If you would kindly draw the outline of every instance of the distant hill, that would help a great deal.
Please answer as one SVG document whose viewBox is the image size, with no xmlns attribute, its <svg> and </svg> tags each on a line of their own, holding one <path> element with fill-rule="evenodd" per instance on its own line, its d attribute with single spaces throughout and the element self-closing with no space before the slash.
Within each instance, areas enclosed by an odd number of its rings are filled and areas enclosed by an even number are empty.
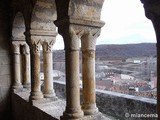
<svg viewBox="0 0 160 120">
<path fill-rule="evenodd" d="M 154 43 L 142 43 L 140 44 L 131 44 L 115 45 L 97 45 L 96 48 L 96 57 L 102 59 L 108 59 L 108 58 L 112 59 L 116 58 L 120 58 L 124 59 L 132 57 L 139 57 L 152 56 L 156 56 L 156 44 Z"/>
<path fill-rule="evenodd" d="M 156 44 L 154 43 L 142 43 L 140 44 L 130 44 L 114 45 L 97 45 L 96 48 L 96 58 L 99 58 L 100 60 L 111 59 L 124 59 L 132 57 L 143 57 L 156 56 Z M 57 50 L 55 51 L 54 52 L 54 60 L 58 61 L 59 60 L 64 60 L 65 58 L 65 52 L 62 50 Z"/>
</svg>

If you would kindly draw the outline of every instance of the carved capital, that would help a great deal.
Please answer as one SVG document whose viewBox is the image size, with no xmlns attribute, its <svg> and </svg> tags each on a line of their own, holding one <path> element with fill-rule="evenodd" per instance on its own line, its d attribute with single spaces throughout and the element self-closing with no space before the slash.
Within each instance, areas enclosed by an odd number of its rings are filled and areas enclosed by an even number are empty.
<svg viewBox="0 0 160 120">
<path fill-rule="evenodd" d="M 80 38 L 83 34 L 83 31 L 81 30 L 77 30 L 75 29 L 71 26 L 67 27 L 60 27 L 58 31 L 59 31 L 59 33 L 63 36 L 65 45 L 65 49 L 75 50 L 79 50 L 80 46 Z"/>
<path fill-rule="evenodd" d="M 30 48 L 32 53 L 40 53 L 41 41 L 39 40 L 30 40 L 33 42 L 30 42 Z"/>
<path fill-rule="evenodd" d="M 57 35 L 57 32 L 55 31 L 39 30 L 35 30 L 31 29 L 31 30 L 25 32 L 26 38 L 26 40 L 29 45 L 29 46 L 35 43 L 35 40 L 37 43 L 39 40 L 42 45 L 43 43 L 43 41 L 50 40 L 54 39 Z"/>
<path fill-rule="evenodd" d="M 101 29 L 100 31 L 99 29 L 96 33 L 91 33 L 90 31 L 82 36 L 81 40 L 82 46 L 82 51 L 91 50 L 95 50 L 96 48 L 96 41 L 100 34 Z"/>
<path fill-rule="evenodd" d="M 13 53 L 16 54 L 20 54 L 20 45 L 18 41 L 13 41 L 12 44 Z"/>
<path fill-rule="evenodd" d="M 43 49 L 43 52 L 52 52 L 52 48 L 55 42 L 55 40 L 47 40 L 45 41 L 44 41 L 42 45 Z"/>
<path fill-rule="evenodd" d="M 29 55 L 30 53 L 30 49 L 27 43 L 25 43 L 22 47 L 22 53 L 25 54 Z"/>
</svg>

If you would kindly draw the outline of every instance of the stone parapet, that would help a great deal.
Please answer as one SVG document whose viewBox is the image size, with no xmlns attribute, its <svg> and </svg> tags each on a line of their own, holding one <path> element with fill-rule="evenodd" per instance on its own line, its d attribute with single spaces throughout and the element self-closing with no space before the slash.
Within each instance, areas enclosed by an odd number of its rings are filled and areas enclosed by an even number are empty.
<svg viewBox="0 0 160 120">
<path fill-rule="evenodd" d="M 100 109 L 98 110 L 104 114 L 109 114 L 109 115 L 117 117 L 117 118 L 126 119 L 125 115 L 126 113 L 131 114 L 155 114 L 156 112 L 156 106 L 157 104 L 155 99 L 146 98 L 137 96 L 135 96 L 124 94 L 109 91 L 97 90 L 96 91 L 96 99 L 97 107 Z M 65 83 L 60 81 L 55 81 L 54 84 L 54 86 L 57 96 L 62 98 L 65 99 Z M 145 118 L 136 118 L 140 120 L 143 119 Z M 131 120 L 135 120 L 135 118 L 130 118 Z"/>
</svg>

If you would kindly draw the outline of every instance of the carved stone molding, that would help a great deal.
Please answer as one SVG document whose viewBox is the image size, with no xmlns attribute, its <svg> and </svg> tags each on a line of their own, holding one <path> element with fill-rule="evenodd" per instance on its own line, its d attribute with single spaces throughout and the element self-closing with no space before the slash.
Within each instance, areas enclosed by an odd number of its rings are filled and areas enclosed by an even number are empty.
<svg viewBox="0 0 160 120">
<path fill-rule="evenodd" d="M 15 54 L 20 54 L 20 46 L 19 42 L 15 41 L 16 42 L 12 42 L 12 47 L 14 55 Z"/>
<path fill-rule="evenodd" d="M 30 47 L 32 53 L 40 53 L 41 41 L 42 40 L 31 40 Z"/>
<path fill-rule="evenodd" d="M 79 50 L 80 46 L 80 38 L 83 34 L 83 31 L 82 30 L 78 30 L 74 29 L 75 28 L 71 26 L 69 27 L 60 27 L 58 30 L 59 34 L 61 34 L 63 36 L 65 45 L 65 49 L 68 50 Z"/>
<path fill-rule="evenodd" d="M 68 24 L 72 24 L 82 26 L 92 27 L 96 27 L 100 28 L 104 26 L 105 22 L 100 20 L 92 20 L 94 19 L 90 20 L 81 18 L 73 17 L 69 16 L 71 17 L 62 18 L 64 19 L 57 20 L 54 22 L 56 26 L 62 26 Z"/>
<path fill-rule="evenodd" d="M 25 37 L 16 37 L 12 36 L 11 40 L 12 38 L 12 42 L 13 41 L 25 42 Z"/>
<path fill-rule="evenodd" d="M 99 20 L 100 19 L 100 15 L 102 7 L 104 0 L 76 0 L 55 0 L 57 9 L 57 18 L 58 20 L 63 18 L 69 16 L 77 17 L 85 19 L 95 19 Z"/>
<path fill-rule="evenodd" d="M 69 49 L 78 50 L 79 48 L 79 41 L 81 38 L 82 37 L 86 37 L 88 36 L 90 40 L 88 41 L 92 42 L 92 40 L 90 39 L 94 39 L 99 36 L 101 27 L 103 27 L 105 23 L 101 21 L 95 21 L 79 19 L 71 17 L 68 17 L 68 18 L 61 20 L 59 20 L 55 21 L 56 26 L 57 24 L 59 34 L 61 34 L 63 36 L 65 44 L 65 48 L 70 47 L 72 47 Z M 93 49 L 93 47 L 92 47 L 88 49 Z M 92 35 L 92 38 L 91 37 Z"/>
<path fill-rule="evenodd" d="M 52 48 L 56 40 L 55 39 L 53 40 L 45 40 L 42 45 L 43 49 L 43 52 L 52 52 Z"/>
<path fill-rule="evenodd" d="M 23 45 L 22 48 L 22 53 L 25 54 L 29 55 L 30 53 L 30 49 L 27 43 Z"/>
<path fill-rule="evenodd" d="M 100 34 L 100 30 L 101 32 L 100 28 L 96 33 L 91 33 L 90 31 L 86 34 L 83 35 L 81 39 L 82 45 L 82 51 L 89 50 L 95 50 L 96 48 L 96 41 Z"/>
<path fill-rule="evenodd" d="M 12 41 L 13 52 L 19 54 L 20 54 L 20 46 L 24 47 L 23 48 L 22 51 L 23 54 L 29 54 L 29 50 L 30 52 L 29 47 L 25 41 L 17 40 L 13 40 L 15 41 Z"/>
<path fill-rule="evenodd" d="M 38 52 L 39 52 L 40 46 L 44 44 L 45 41 L 45 45 L 48 41 L 49 42 L 48 44 L 50 45 L 55 42 L 55 39 L 57 35 L 57 32 L 55 31 L 38 30 L 29 30 L 31 31 L 26 31 L 25 33 L 27 40 L 27 42 L 33 51 Z"/>
<path fill-rule="evenodd" d="M 39 30 L 31 30 L 25 33 L 27 34 L 31 34 L 33 36 L 47 36 L 56 37 L 57 36 L 57 32 L 55 31 Z"/>
</svg>

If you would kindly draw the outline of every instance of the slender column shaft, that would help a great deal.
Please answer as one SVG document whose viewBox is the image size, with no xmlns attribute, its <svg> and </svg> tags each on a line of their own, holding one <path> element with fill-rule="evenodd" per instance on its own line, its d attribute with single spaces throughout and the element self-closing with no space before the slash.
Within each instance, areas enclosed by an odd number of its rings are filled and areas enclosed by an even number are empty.
<svg viewBox="0 0 160 120">
<path fill-rule="evenodd" d="M 90 33 L 82 37 L 82 73 L 83 89 L 83 101 L 82 108 L 84 112 L 84 114 L 89 115 L 93 115 L 97 113 L 98 113 L 98 108 L 96 106 L 96 93 L 95 88 L 96 90 L 95 83 L 95 54 L 96 38 L 98 38 L 94 36 Z"/>
<path fill-rule="evenodd" d="M 13 45 L 13 51 L 14 51 L 13 55 L 13 59 L 14 67 L 13 66 L 14 80 L 13 87 L 14 89 L 21 88 L 22 88 L 21 80 L 20 71 L 21 70 L 20 67 L 21 67 L 20 64 L 20 45 L 16 43 L 11 44 Z"/>
<path fill-rule="evenodd" d="M 49 44 L 43 43 L 43 56 L 44 62 L 43 60 L 44 68 L 44 97 L 49 98 L 54 97 L 55 95 L 55 93 L 53 87 L 53 67 L 52 52 L 52 44 Z"/>
<path fill-rule="evenodd" d="M 43 95 L 41 91 L 41 87 L 40 74 L 40 48 L 39 44 L 35 44 L 31 46 L 30 45 L 31 51 L 31 89 L 30 100 L 36 100 L 44 97 L 43 96 Z"/>
<path fill-rule="evenodd" d="M 66 110 L 64 115 L 71 118 L 73 117 L 73 118 L 77 119 L 81 117 L 82 117 L 83 114 L 81 110 L 80 103 L 80 90 L 79 85 L 80 81 L 79 76 L 79 51 L 74 51 L 66 50 L 66 101 L 67 103 Z M 79 113 L 80 112 L 82 113 Z"/>
<path fill-rule="evenodd" d="M 63 115 L 63 119 L 66 120 L 77 120 L 83 117 L 83 111 L 81 110 L 80 101 L 80 87 L 79 66 L 79 42 L 78 38 L 75 33 L 72 29 L 68 35 L 69 36 L 64 37 L 65 45 L 65 49 L 66 67 L 66 109 Z"/>
<path fill-rule="evenodd" d="M 94 50 L 90 50 L 88 51 L 84 51 L 82 52 L 83 56 L 82 61 L 83 59 L 82 64 L 82 71 L 83 87 L 83 103 L 82 108 L 84 112 L 84 114 L 90 114 L 88 115 L 94 114 L 98 112 L 98 108 L 96 106 L 96 101 L 95 88 L 96 90 L 95 83 L 95 52 Z"/>
<path fill-rule="evenodd" d="M 29 46 L 26 44 L 25 43 L 23 50 L 24 48 L 24 53 L 23 54 L 24 58 L 23 61 L 24 59 L 23 63 L 24 61 L 23 65 L 24 63 L 23 70 L 24 74 L 23 75 L 23 87 L 26 88 L 30 88 L 31 86 L 31 82 L 30 78 L 31 80 L 30 75 L 30 53 Z"/>
</svg>

